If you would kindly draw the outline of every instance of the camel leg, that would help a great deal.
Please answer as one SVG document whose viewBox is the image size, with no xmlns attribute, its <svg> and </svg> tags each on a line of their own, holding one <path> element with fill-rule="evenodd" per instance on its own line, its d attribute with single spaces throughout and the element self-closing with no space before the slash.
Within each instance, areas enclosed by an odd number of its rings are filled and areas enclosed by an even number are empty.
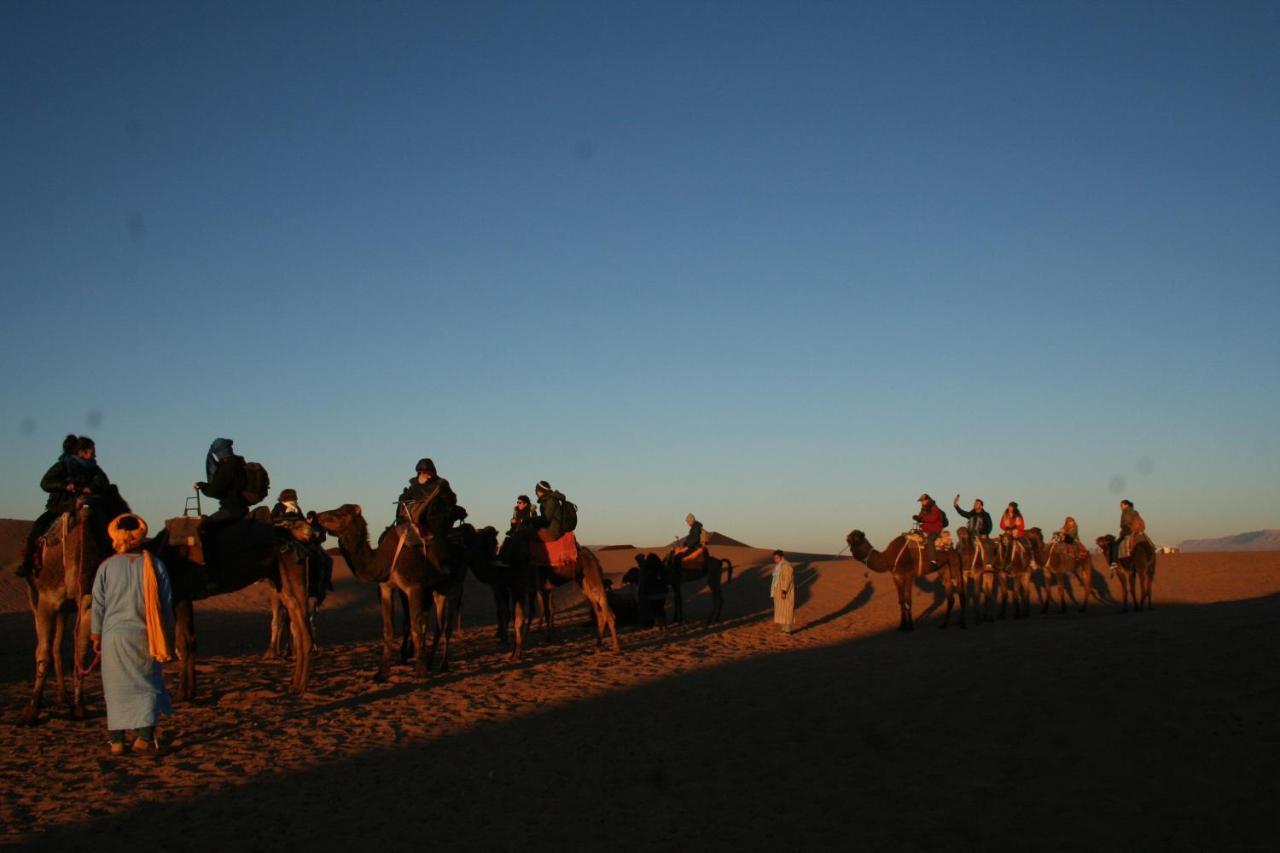
<svg viewBox="0 0 1280 853">
<path fill-rule="evenodd" d="M 1082 613 L 1086 612 L 1090 596 L 1092 593 L 1092 564 L 1090 560 L 1083 568 L 1080 577 L 1083 593 L 1078 610 Z"/>
<path fill-rule="evenodd" d="M 673 595 L 673 616 L 672 621 L 676 624 L 683 624 L 683 598 L 681 590 L 681 584 L 678 580 L 671 584 Z"/>
<path fill-rule="evenodd" d="M 554 623 L 551 598 L 552 589 L 545 587 L 540 590 L 540 598 L 542 609 L 542 614 L 546 640 L 548 644 L 554 642 Z"/>
<path fill-rule="evenodd" d="M 620 647 L 616 631 L 615 617 L 607 601 L 607 594 L 602 584 L 597 590 L 593 603 L 597 625 L 597 648 L 601 645 L 606 628 L 611 636 L 611 647 L 613 652 L 620 652 Z"/>
<path fill-rule="evenodd" d="M 180 662 L 179 697 L 180 701 L 191 701 L 195 698 L 196 688 L 195 658 L 197 649 L 194 622 L 194 611 L 193 602 L 188 599 L 181 599 L 174 603 L 175 627 L 175 652 Z"/>
<path fill-rule="evenodd" d="M 270 606 L 271 619 L 268 645 L 262 656 L 262 660 L 274 660 L 280 658 L 283 651 L 281 647 L 284 629 L 283 622 L 285 611 L 278 592 L 272 592 Z"/>
<path fill-rule="evenodd" d="M 28 705 L 19 719 L 20 724 L 34 725 L 38 719 L 39 711 L 42 706 L 43 692 L 48 676 L 52 655 L 51 643 L 55 631 L 54 622 L 56 615 L 44 602 L 36 601 L 33 613 L 36 635 L 35 659 L 36 669 L 32 693 Z"/>
<path fill-rule="evenodd" d="M 524 633 L 522 624 L 525 617 L 525 605 L 523 596 L 516 595 L 513 604 L 512 639 L 512 649 L 509 660 L 514 661 L 519 661 L 521 657 Z"/>
<path fill-rule="evenodd" d="M 496 638 L 499 644 L 505 646 L 508 642 L 508 623 L 511 618 L 511 597 L 508 590 L 500 584 L 495 584 L 492 589 L 495 604 L 496 624 Z"/>
<path fill-rule="evenodd" d="M 451 636 L 455 623 L 455 615 L 458 611 L 458 597 L 451 593 L 433 593 L 433 599 L 436 623 L 431 650 L 428 657 L 429 662 L 433 659 L 442 634 L 443 638 L 442 659 L 439 672 L 447 672 L 449 668 L 449 649 Z"/>
<path fill-rule="evenodd" d="M 62 648 L 64 640 L 66 621 L 66 614 L 60 610 L 55 611 L 54 624 L 54 632 L 51 647 L 52 662 L 55 675 L 56 702 L 60 705 L 67 704 L 67 696 Z"/>
<path fill-rule="evenodd" d="M 409 608 L 409 622 L 415 657 L 414 676 L 418 678 L 426 678 L 430 672 L 431 658 L 434 654 L 435 648 L 434 643 L 429 654 L 426 647 L 426 632 L 428 616 L 425 605 L 426 592 L 420 588 L 416 588 L 408 597 Z"/>
<path fill-rule="evenodd" d="M 307 618 L 308 596 L 305 569 L 305 565 L 297 565 L 287 566 L 282 563 L 280 570 L 282 585 L 279 597 L 288 613 L 294 656 L 294 670 L 290 688 L 292 692 L 300 694 L 305 693 L 308 686 L 312 641 Z"/>
<path fill-rule="evenodd" d="M 75 632 L 73 652 L 75 665 L 73 671 L 73 699 L 71 707 L 72 714 L 75 719 L 82 720 L 86 718 L 87 712 L 84 703 L 84 684 L 87 674 L 84 670 L 91 646 L 92 596 L 86 595 L 80 599 Z"/>
<path fill-rule="evenodd" d="M 901 614 L 900 619 L 900 630 L 906 632 L 913 631 L 914 627 L 912 619 L 912 592 L 911 588 L 915 579 L 910 575 L 901 575 L 895 574 L 894 578 L 898 593 Z"/>
<path fill-rule="evenodd" d="M 379 588 L 379 597 L 382 616 L 382 653 L 379 666 L 374 676 L 374 680 L 379 682 L 386 681 L 389 677 L 392 658 L 395 652 L 394 599 L 394 589 L 388 583 L 380 583 Z"/>
<path fill-rule="evenodd" d="M 1044 587 L 1040 612 L 1043 615 L 1048 613 L 1052 602 L 1053 587 L 1055 582 L 1055 574 L 1046 567 L 1044 571 Z"/>
<path fill-rule="evenodd" d="M 948 588 L 947 593 L 947 600 L 946 609 L 943 620 L 939 625 L 939 629 L 946 629 L 948 626 L 952 611 L 954 602 L 954 594 L 952 590 Z"/>
</svg>

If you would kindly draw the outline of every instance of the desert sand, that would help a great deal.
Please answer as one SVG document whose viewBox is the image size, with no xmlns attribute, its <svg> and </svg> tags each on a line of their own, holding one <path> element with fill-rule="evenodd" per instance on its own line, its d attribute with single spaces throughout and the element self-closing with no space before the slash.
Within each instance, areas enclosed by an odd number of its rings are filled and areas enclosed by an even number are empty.
<svg viewBox="0 0 1280 853">
<path fill-rule="evenodd" d="M 33 636 L 23 586 L 7 561 L 0 572 L 0 700 L 9 748 L 0 753 L 0 840 L 40 849 L 320 850 L 419 847 L 486 850 L 801 849 L 1274 849 L 1279 830 L 1280 719 L 1280 553 L 1161 555 L 1151 612 L 1121 614 L 1116 603 L 1093 602 L 1089 610 L 939 630 L 941 590 L 931 579 L 916 586 L 917 631 L 899 634 L 893 582 L 848 559 L 793 554 L 800 586 L 795 635 L 778 634 L 768 608 L 768 549 L 721 545 L 712 550 L 736 565 L 721 624 L 702 624 L 711 606 L 703 584 L 686 586 L 686 624 L 665 631 L 625 628 L 622 653 L 597 652 L 576 590 L 561 590 L 560 639 L 549 646 L 535 630 L 522 662 L 512 665 L 495 642 L 489 591 L 470 578 L 452 670 L 419 682 L 402 666 L 387 683 L 373 683 L 379 625 L 374 588 L 354 579 L 339 560 L 335 592 L 322 610 L 310 693 L 287 695 L 288 663 L 260 660 L 267 638 L 266 592 L 261 586 L 198 604 L 200 695 L 161 727 L 165 753 L 156 759 L 107 757 L 99 681 L 91 679 L 89 721 L 75 721 L 52 700 L 34 728 L 12 725 L 30 694 Z M 597 550 L 614 579 L 630 566 L 636 549 Z M 2 522 L 0 553 L 11 554 L 20 523 Z M 1101 571 L 1096 586 L 1116 590 Z"/>
</svg>

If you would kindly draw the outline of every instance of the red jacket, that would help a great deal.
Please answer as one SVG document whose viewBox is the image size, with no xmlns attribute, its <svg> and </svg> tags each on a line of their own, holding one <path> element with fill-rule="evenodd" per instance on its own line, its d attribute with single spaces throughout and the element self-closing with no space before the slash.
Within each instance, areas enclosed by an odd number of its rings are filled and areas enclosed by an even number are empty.
<svg viewBox="0 0 1280 853">
<path fill-rule="evenodd" d="M 936 534 L 941 532 L 946 525 L 945 515 L 935 503 L 931 503 L 927 508 L 923 508 L 919 514 L 913 517 L 919 522 L 924 533 L 929 534 Z"/>
<path fill-rule="evenodd" d="M 1001 530 L 1007 533 L 1011 533 L 1016 540 L 1025 537 L 1025 521 L 1022 515 L 1011 517 L 1007 514 L 1002 516 L 1000 523 Z"/>
</svg>

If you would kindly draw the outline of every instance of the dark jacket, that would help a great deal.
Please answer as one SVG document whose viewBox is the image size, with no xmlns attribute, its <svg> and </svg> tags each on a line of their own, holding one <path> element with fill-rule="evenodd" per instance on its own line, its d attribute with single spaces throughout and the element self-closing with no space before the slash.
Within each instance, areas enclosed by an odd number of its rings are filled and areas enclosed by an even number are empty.
<svg viewBox="0 0 1280 853">
<path fill-rule="evenodd" d="M 248 484 L 244 457 L 232 455 L 218 463 L 211 479 L 200 489 L 204 494 L 219 501 L 221 510 L 237 515 L 247 515 L 249 506 L 244 494 Z"/>
<path fill-rule="evenodd" d="M 695 520 L 691 526 L 688 534 L 683 541 L 682 546 L 690 550 L 695 550 L 701 547 L 701 539 L 703 530 L 703 526 L 701 522 Z"/>
<path fill-rule="evenodd" d="M 511 535 L 517 531 L 534 527 L 537 513 L 532 506 L 528 506 L 523 510 L 513 509 L 508 535 Z"/>
<path fill-rule="evenodd" d="M 967 526 L 972 535 L 979 536 L 989 536 L 993 528 L 993 523 L 990 514 L 984 510 L 978 511 L 967 511 L 961 508 L 957 504 L 953 504 L 953 508 L 963 517 L 967 519 Z"/>
<path fill-rule="evenodd" d="M 110 480 L 95 461 L 83 459 L 70 454 L 64 454 L 43 476 L 40 484 L 41 488 L 49 494 L 46 504 L 46 510 L 58 513 L 74 511 L 76 495 L 87 488 L 92 495 L 104 495 L 110 488 Z M 74 491 L 67 491 L 68 484 L 74 486 Z"/>
<path fill-rule="evenodd" d="M 426 483 L 419 483 L 416 476 L 409 480 L 399 499 L 401 504 L 413 502 L 424 502 L 425 506 L 416 507 L 420 526 L 438 531 L 446 528 L 451 524 L 453 511 L 457 505 L 457 499 L 448 481 L 436 475 Z"/>
<path fill-rule="evenodd" d="M 539 517 L 537 521 L 538 527 L 545 528 L 552 539 L 558 539 L 563 533 L 561 513 L 561 501 L 564 497 L 559 491 L 550 491 L 538 498 L 539 508 Z"/>
</svg>

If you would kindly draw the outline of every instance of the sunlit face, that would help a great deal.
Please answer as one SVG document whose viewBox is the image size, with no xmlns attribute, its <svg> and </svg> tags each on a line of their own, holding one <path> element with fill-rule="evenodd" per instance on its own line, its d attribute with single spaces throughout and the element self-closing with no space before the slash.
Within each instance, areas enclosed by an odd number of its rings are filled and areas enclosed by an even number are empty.
<svg viewBox="0 0 1280 853">
<path fill-rule="evenodd" d="M 76 452 L 78 457 L 88 460 L 94 460 L 96 457 L 96 448 L 91 447 Z"/>
</svg>

